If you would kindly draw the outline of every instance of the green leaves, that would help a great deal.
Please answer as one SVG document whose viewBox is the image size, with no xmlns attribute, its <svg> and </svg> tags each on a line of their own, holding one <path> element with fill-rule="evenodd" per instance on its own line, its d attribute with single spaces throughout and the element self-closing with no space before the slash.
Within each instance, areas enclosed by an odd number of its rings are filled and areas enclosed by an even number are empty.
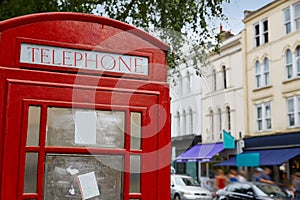
<svg viewBox="0 0 300 200">
<path fill-rule="evenodd" d="M 207 54 L 207 42 L 209 41 L 215 44 L 215 50 L 218 50 L 219 39 L 216 27 L 212 27 L 216 20 L 227 20 L 222 11 L 222 3 L 230 3 L 230 0 L 138 0 L 0 0 L 0 20 L 6 19 L 22 15 L 33 13 L 57 11 L 92 13 L 97 15 L 101 15 L 115 19 L 131 24 L 142 29 L 159 38 L 169 45 L 171 49 L 167 56 L 168 63 L 169 67 L 175 69 L 180 65 L 187 66 L 192 65 L 196 68 L 204 64 L 206 55 L 199 54 Z M 190 60 L 194 62 L 187 62 Z"/>
</svg>

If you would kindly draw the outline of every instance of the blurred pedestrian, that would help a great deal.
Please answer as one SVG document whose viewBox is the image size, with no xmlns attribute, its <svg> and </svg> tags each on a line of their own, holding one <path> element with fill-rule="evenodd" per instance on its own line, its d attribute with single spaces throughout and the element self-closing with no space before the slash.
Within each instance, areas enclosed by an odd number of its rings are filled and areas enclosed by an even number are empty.
<svg viewBox="0 0 300 200">
<path fill-rule="evenodd" d="M 239 177 L 237 177 L 239 182 L 247 182 L 246 175 L 246 171 L 242 170 L 240 170 L 238 176 Z"/>
<path fill-rule="evenodd" d="M 290 190 L 291 188 L 290 189 L 291 185 L 291 182 L 289 178 L 288 177 L 286 172 L 282 172 L 282 174 L 280 182 L 277 184 L 280 186 L 285 189 L 286 189 Z"/>
<path fill-rule="evenodd" d="M 217 171 L 217 175 L 215 177 L 215 187 L 217 190 L 222 189 L 226 186 L 227 180 L 226 176 L 225 176 L 223 171 L 222 169 L 218 169 Z"/>
<path fill-rule="evenodd" d="M 300 200 L 300 173 L 298 172 L 297 171 L 294 175 L 293 185 L 294 187 L 295 200 Z"/>
<path fill-rule="evenodd" d="M 258 167 L 256 168 L 255 169 L 255 173 L 253 174 L 252 181 L 255 182 L 260 182 L 261 176 L 264 171 L 262 168 Z"/>
<path fill-rule="evenodd" d="M 272 171 L 270 168 L 265 167 L 262 173 L 260 178 L 260 182 L 271 184 L 275 184 L 275 182 L 273 181 L 271 177 Z"/>
<path fill-rule="evenodd" d="M 228 178 L 230 183 L 234 182 L 238 182 L 238 174 L 236 170 L 234 169 L 230 169 L 228 174 Z"/>
</svg>

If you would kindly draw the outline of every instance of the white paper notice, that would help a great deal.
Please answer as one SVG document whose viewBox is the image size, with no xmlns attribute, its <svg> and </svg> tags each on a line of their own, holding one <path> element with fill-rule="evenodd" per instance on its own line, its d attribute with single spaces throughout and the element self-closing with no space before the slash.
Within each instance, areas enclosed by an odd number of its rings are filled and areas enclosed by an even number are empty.
<svg viewBox="0 0 300 200">
<path fill-rule="evenodd" d="M 77 111 L 75 115 L 75 144 L 96 144 L 96 114 L 95 112 Z"/>
<path fill-rule="evenodd" d="M 78 180 L 81 193 L 82 197 L 82 200 L 84 200 L 92 198 L 100 195 L 100 194 L 97 183 L 94 171 L 89 173 L 83 174 L 78 176 Z"/>
</svg>

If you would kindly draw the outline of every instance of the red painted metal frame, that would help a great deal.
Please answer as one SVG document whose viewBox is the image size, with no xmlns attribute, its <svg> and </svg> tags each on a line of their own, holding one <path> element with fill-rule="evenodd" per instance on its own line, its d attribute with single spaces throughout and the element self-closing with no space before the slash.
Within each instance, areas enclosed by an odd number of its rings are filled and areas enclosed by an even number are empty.
<svg viewBox="0 0 300 200">
<path fill-rule="evenodd" d="M 0 22 L 0 125 L 0 199 L 4 200 L 34 198 L 42 200 L 45 153 L 40 153 L 38 173 L 39 177 L 38 182 L 38 194 L 23 194 L 24 169 L 25 161 L 25 151 L 66 153 L 76 151 L 80 153 L 107 154 L 116 154 L 124 156 L 124 171 L 123 199 L 136 198 L 144 200 L 162 200 L 169 199 L 170 181 L 170 122 L 169 89 L 166 80 L 167 76 L 166 53 L 168 46 L 146 33 L 127 24 L 114 20 L 98 16 L 76 13 L 44 13 L 20 17 Z M 88 150 L 84 148 L 45 147 L 45 131 L 48 105 L 63 107 L 73 107 L 107 109 L 120 109 L 126 111 L 126 118 L 130 120 L 130 111 L 143 112 L 143 131 L 142 150 L 130 150 L 130 134 L 125 134 L 125 149 L 103 149 L 92 148 Z M 77 69 L 68 69 L 56 67 L 29 65 L 20 63 L 20 42 L 25 42 L 85 50 L 90 50 L 149 57 L 149 75 L 147 76 L 100 72 Z M 28 105 L 38 105 L 42 106 L 40 133 L 40 147 L 26 147 Z M 142 166 L 141 193 L 129 194 L 129 156 L 135 154 L 142 155 Z M 126 133 L 130 133 L 130 122 L 126 121 Z M 114 40 L 109 39 L 114 36 Z M 160 107 L 155 107 L 156 103 Z"/>
<path fill-rule="evenodd" d="M 81 73 L 93 75 L 104 75 L 116 77 L 123 77 L 139 79 L 149 79 L 152 75 L 152 71 L 149 70 L 149 76 L 143 75 L 129 74 L 112 72 L 104 71 L 106 72 L 101 71 L 82 69 L 69 68 L 56 66 L 51 66 L 36 64 L 20 63 L 20 51 L 21 43 L 37 44 L 58 47 L 62 47 L 72 49 L 88 50 L 89 51 L 102 52 L 118 54 L 146 57 L 149 59 L 149 63 L 153 63 L 153 56 L 150 52 L 145 52 L 141 49 L 134 49 L 127 52 L 116 49 L 103 49 L 100 45 L 98 46 L 83 45 L 77 44 L 72 44 L 52 41 L 36 40 L 31 39 L 27 38 L 19 38 L 19 36 L 16 40 L 16 53 L 15 51 L 16 62 L 15 66 L 20 68 L 37 69 L 52 71 L 68 72 L 73 73 Z"/>
</svg>

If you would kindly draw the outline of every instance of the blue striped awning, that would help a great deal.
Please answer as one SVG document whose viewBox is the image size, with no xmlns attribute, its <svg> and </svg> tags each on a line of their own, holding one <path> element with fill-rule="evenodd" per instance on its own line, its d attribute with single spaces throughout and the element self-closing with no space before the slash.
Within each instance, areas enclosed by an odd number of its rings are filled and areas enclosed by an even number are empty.
<svg viewBox="0 0 300 200">
<path fill-rule="evenodd" d="M 259 166 L 279 165 L 280 165 L 289 160 L 299 155 L 300 155 L 300 148 L 285 148 L 281 149 L 274 149 L 254 150 L 248 150 L 243 152 L 242 154 L 259 153 L 260 157 L 259 155 L 260 162 L 259 160 Z M 232 157 L 230 159 L 217 164 L 214 165 L 216 166 L 237 166 L 236 160 L 236 156 Z"/>
</svg>

